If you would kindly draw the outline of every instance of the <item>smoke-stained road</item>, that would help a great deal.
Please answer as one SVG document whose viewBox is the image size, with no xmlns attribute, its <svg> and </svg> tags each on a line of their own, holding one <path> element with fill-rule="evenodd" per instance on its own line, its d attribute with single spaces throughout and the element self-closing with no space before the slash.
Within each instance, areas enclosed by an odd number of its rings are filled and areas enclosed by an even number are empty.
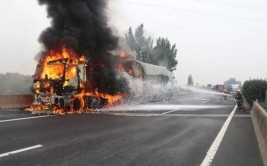
<svg viewBox="0 0 267 166">
<path fill-rule="evenodd" d="M 180 100 L 180 105 L 169 105 L 165 103 L 159 103 L 151 105 L 136 106 L 128 109 L 104 110 L 104 113 L 60 116 L 51 116 L 35 117 L 31 119 L 26 117 L 32 117 L 29 113 L 16 110 L 0 111 L 0 165 L 93 165 L 183 165 L 192 166 L 201 164 L 215 139 L 228 118 L 234 107 L 233 101 L 195 99 L 189 99 L 193 106 L 188 105 L 188 100 Z M 263 165 L 261 159 L 250 116 L 248 113 L 236 113 L 232 118 L 226 130 L 219 147 L 212 161 L 212 165 L 219 165 L 248 166 Z"/>
</svg>

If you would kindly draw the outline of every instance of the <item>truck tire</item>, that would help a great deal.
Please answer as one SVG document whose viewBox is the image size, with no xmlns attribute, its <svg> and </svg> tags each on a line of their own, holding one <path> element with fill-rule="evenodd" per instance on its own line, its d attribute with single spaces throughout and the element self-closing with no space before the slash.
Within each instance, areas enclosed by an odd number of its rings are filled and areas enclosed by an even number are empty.
<svg viewBox="0 0 267 166">
<path fill-rule="evenodd" d="M 75 112 L 82 112 L 84 107 L 84 101 L 83 103 L 82 98 L 74 98 L 72 103 L 72 107 Z"/>
</svg>

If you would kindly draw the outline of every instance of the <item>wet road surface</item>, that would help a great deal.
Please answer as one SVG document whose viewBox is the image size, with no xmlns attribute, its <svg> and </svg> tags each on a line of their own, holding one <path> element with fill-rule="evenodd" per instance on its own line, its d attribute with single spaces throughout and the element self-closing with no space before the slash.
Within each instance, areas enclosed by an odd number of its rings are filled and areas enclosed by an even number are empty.
<svg viewBox="0 0 267 166">
<path fill-rule="evenodd" d="M 114 108 L 98 110 L 96 113 L 90 113 L 78 115 L 54 116 L 35 116 L 20 110 L 0 110 L 0 165 L 93 165 L 179 165 L 183 166 L 208 165 L 217 166 L 222 165 L 245 166 L 258 166 L 263 165 L 260 155 L 257 142 L 251 120 L 249 112 L 237 112 L 234 108 L 234 102 L 231 100 L 225 101 L 217 99 L 195 99 L 181 100 L 176 103 L 161 102 L 142 105 L 118 106 Z M 207 156 L 207 152 L 212 149 L 212 145 L 225 124 L 231 113 L 234 113 L 228 125 L 216 151 L 213 157 L 209 157 L 209 163 L 205 163 L 204 160 Z"/>
</svg>

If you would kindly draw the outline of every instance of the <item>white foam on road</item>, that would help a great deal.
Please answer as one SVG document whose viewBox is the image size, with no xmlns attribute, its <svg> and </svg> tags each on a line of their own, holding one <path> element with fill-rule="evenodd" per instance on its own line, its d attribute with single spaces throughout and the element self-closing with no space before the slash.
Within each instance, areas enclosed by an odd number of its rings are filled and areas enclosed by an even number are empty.
<svg viewBox="0 0 267 166">
<path fill-rule="evenodd" d="M 208 151 L 206 156 L 202 162 L 200 166 L 210 166 L 210 165 L 212 162 L 214 158 L 214 156 L 215 156 L 220 145 L 223 138 L 230 123 L 232 118 L 233 118 L 234 114 L 236 110 L 237 106 L 234 107 L 234 108 L 223 125 L 221 129 L 211 146 Z"/>
<path fill-rule="evenodd" d="M 109 113 L 107 114 L 118 116 L 131 116 L 135 117 L 133 116 L 140 117 L 228 117 L 228 114 L 164 114 L 160 113 L 162 114 L 148 113 Z"/>
<path fill-rule="evenodd" d="M 42 116 L 38 116 L 30 117 L 22 118 L 10 119 L 4 120 L 0 120 L 0 123 L 9 122 L 14 121 L 18 121 L 30 119 L 35 119 L 49 117 L 54 116 L 56 115 L 46 115 Z"/>
<path fill-rule="evenodd" d="M 38 148 L 42 147 L 44 145 L 39 145 L 41 144 L 37 145 L 25 148 L 13 151 L 1 154 L 0 153 L 0 158 L 3 157 L 4 157 L 15 154 L 20 153 L 26 151 L 27 151 Z"/>
<path fill-rule="evenodd" d="M 202 118 L 211 117 L 216 117 L 214 118 L 221 117 L 227 117 L 230 115 L 228 114 L 172 114 L 164 113 L 166 114 L 152 113 L 118 113 L 114 112 L 116 113 L 105 113 L 109 115 L 119 116 L 123 116 L 138 117 L 204 117 Z M 235 118 L 251 118 L 251 115 L 234 115 Z"/>
<path fill-rule="evenodd" d="M 183 110 L 193 110 L 200 109 L 217 108 L 221 108 L 226 107 L 228 106 L 218 105 L 179 105 L 161 104 L 148 104 L 146 105 L 121 105 L 113 107 L 103 109 L 99 109 L 96 111 L 146 111 L 163 110 L 171 111 L 176 110 L 174 111 Z"/>
</svg>

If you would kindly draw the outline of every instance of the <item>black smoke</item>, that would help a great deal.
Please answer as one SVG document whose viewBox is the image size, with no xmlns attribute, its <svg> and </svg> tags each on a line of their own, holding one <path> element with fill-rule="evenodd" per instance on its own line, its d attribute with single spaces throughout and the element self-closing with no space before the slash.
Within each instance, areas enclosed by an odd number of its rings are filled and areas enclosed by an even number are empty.
<svg viewBox="0 0 267 166">
<path fill-rule="evenodd" d="M 90 88 L 103 92 L 113 94 L 127 91 L 127 81 L 121 77 L 118 77 L 118 73 L 116 71 L 116 58 L 108 52 L 118 48 L 118 38 L 112 34 L 112 30 L 108 27 L 108 23 L 106 10 L 107 0 L 39 0 L 40 5 L 47 5 L 48 18 L 51 18 L 51 26 L 49 27 L 41 33 L 39 40 L 44 46 L 45 50 L 41 55 L 45 56 L 47 51 L 52 50 L 57 50 L 61 49 L 63 45 L 75 51 L 79 55 L 85 55 L 90 64 L 88 68 L 87 75 L 91 80 L 90 84 Z"/>
</svg>

